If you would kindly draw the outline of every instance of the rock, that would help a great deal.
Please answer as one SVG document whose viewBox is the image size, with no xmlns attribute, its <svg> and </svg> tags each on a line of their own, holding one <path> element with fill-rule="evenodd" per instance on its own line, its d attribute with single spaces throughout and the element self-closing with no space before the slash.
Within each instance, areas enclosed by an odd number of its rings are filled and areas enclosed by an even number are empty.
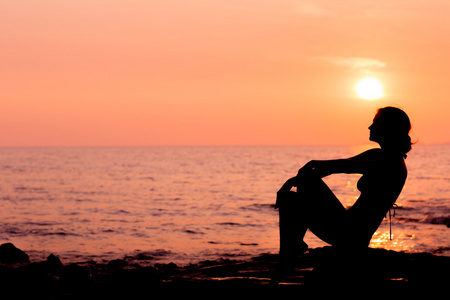
<svg viewBox="0 0 450 300">
<path fill-rule="evenodd" d="M 128 264 L 129 263 L 124 260 L 120 259 L 116 259 L 111 261 L 107 264 L 107 268 L 111 270 L 119 269 L 127 266 Z"/>
<path fill-rule="evenodd" d="M 69 265 L 64 267 L 64 270 L 63 279 L 76 285 L 81 285 L 79 284 L 85 283 L 90 280 L 92 275 L 90 268 L 86 266 L 80 266 L 76 264 L 71 264 Z"/>
<path fill-rule="evenodd" d="M 54 255 L 52 254 L 50 254 L 47 259 L 47 262 L 51 265 L 55 267 L 63 267 L 63 265 L 60 259 Z"/>
<path fill-rule="evenodd" d="M 0 262 L 3 263 L 28 263 L 30 262 L 29 257 L 25 252 L 17 248 L 11 243 L 7 243 L 0 245 Z"/>
<path fill-rule="evenodd" d="M 51 272 L 59 272 L 64 266 L 59 258 L 52 254 L 50 254 L 47 259 L 48 260 L 44 262 L 47 269 Z"/>
</svg>

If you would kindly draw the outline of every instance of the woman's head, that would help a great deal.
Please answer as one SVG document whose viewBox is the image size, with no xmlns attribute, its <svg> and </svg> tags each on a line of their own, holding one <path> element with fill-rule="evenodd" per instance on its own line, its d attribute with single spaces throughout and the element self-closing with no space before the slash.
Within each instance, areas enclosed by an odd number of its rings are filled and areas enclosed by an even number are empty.
<svg viewBox="0 0 450 300">
<path fill-rule="evenodd" d="M 381 147 L 404 155 L 411 150 L 411 139 L 409 136 L 411 125 L 408 115 L 402 110 L 395 107 L 385 107 L 383 108 L 379 108 L 376 114 L 372 124 L 369 128 L 370 132 L 370 140 L 379 143 Z"/>
</svg>

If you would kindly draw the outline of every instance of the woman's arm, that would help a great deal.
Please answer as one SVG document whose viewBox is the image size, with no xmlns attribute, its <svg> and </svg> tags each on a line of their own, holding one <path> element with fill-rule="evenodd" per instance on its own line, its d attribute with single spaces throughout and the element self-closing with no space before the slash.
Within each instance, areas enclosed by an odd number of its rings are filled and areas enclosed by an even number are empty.
<svg viewBox="0 0 450 300">
<path fill-rule="evenodd" d="M 297 176 L 308 176 L 312 175 L 322 178 L 332 174 L 343 173 L 353 173 L 364 174 L 378 165 L 379 165 L 381 158 L 380 154 L 379 149 L 373 149 L 362 153 L 354 157 L 349 158 L 345 159 L 327 160 L 313 160 L 309 162 L 303 167 L 299 171 Z"/>
</svg>

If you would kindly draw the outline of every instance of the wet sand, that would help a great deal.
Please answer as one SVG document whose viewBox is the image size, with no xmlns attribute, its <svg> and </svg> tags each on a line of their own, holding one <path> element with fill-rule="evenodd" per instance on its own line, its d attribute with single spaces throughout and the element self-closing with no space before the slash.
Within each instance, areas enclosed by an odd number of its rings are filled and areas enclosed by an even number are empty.
<svg viewBox="0 0 450 300">
<path fill-rule="evenodd" d="M 249 260 L 229 260 L 205 261 L 181 267 L 172 263 L 143 266 L 134 258 L 129 257 L 111 261 L 107 264 L 101 264 L 91 261 L 66 265 L 53 255 L 43 262 L 13 262 L 0 258 L 0 280 L 1 286 L 0 293 L 1 299 L 19 299 L 23 298 L 44 299 L 106 299 L 110 298 L 143 299 L 172 296 L 195 296 L 199 298 L 234 297 L 253 296 L 266 298 L 285 296 L 290 298 L 294 295 L 357 295 L 365 297 L 369 295 L 404 296 L 424 292 L 428 295 L 445 291 L 450 283 L 450 257 L 436 256 L 426 253 L 410 254 L 379 249 L 369 249 L 362 252 L 348 251 L 344 253 L 330 247 L 309 249 L 297 262 L 295 270 L 279 282 L 275 282 L 271 279 L 277 266 L 278 256 L 273 254 L 264 254 Z"/>
</svg>

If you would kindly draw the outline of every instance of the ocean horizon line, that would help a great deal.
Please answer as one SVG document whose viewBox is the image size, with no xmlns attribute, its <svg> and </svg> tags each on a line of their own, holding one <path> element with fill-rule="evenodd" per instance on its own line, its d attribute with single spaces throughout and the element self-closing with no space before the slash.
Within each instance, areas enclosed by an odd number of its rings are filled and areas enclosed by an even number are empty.
<svg viewBox="0 0 450 300">
<path fill-rule="evenodd" d="M 379 147 L 374 143 L 367 142 L 369 143 L 349 144 L 290 144 L 280 145 L 272 144 L 250 145 L 241 144 L 207 145 L 140 145 L 55 145 L 33 146 L 34 145 L 26 146 L 0 146 L 0 149 L 11 149 L 18 148 L 16 149 L 39 148 L 179 148 L 197 148 L 230 147 L 297 147 L 355 147 L 370 146 Z M 450 145 L 450 142 L 436 143 L 422 143 L 418 142 L 417 144 L 413 145 L 413 147 L 418 146 L 441 146 Z"/>
</svg>

